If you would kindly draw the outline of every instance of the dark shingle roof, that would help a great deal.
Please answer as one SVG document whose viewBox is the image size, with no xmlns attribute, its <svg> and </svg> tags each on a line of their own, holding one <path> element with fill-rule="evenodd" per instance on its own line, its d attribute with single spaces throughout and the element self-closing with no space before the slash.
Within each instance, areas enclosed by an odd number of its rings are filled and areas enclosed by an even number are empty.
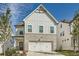
<svg viewBox="0 0 79 59">
<path fill-rule="evenodd" d="M 24 24 L 23 20 L 22 22 L 20 22 L 14 26 L 23 26 Z"/>
<path fill-rule="evenodd" d="M 64 19 L 65 20 L 61 20 L 60 22 L 69 23 L 72 21 L 68 20 Z"/>
</svg>

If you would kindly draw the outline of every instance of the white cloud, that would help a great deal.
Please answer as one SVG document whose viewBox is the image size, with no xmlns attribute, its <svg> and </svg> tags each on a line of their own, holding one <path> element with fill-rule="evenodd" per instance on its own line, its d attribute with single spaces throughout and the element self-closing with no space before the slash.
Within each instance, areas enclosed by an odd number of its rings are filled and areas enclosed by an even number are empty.
<svg viewBox="0 0 79 59">
<path fill-rule="evenodd" d="M 12 17 L 13 18 L 11 18 L 14 23 L 17 23 L 17 19 L 19 22 L 19 17 L 21 16 L 21 17 L 25 15 L 25 14 L 24 15 L 22 11 L 24 11 L 22 10 L 23 8 L 25 12 L 26 14 L 28 9 L 29 10 L 31 10 L 33 6 L 34 5 L 28 4 L 16 4 L 12 3 L 14 4 L 8 4 L 9 7 L 11 11 Z M 23 15 L 21 15 L 21 14 L 22 14 Z M 27 10 L 26 10 L 26 9 L 27 9 Z"/>
</svg>

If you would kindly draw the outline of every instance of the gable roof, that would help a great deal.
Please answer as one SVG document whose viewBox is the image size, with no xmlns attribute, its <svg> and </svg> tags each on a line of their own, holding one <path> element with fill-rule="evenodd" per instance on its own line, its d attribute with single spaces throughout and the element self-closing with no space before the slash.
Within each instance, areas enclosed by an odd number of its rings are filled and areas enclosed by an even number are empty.
<svg viewBox="0 0 79 59">
<path fill-rule="evenodd" d="M 45 11 L 49 14 L 49 17 L 50 15 L 52 19 L 57 23 L 58 23 L 58 22 L 54 16 L 45 8 L 41 3 L 35 10 L 28 15 L 28 16 L 23 19 L 24 22 L 28 17 L 32 15 L 33 12 L 34 14 L 34 11 L 36 11 L 39 7 L 43 7 Z"/>
</svg>

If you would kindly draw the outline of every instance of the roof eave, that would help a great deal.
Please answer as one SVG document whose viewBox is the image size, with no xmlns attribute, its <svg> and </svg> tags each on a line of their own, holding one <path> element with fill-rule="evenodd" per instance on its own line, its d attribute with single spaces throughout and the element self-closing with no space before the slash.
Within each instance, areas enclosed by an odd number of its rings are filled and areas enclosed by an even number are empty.
<svg viewBox="0 0 79 59">
<path fill-rule="evenodd" d="M 33 11 L 26 17 L 22 20 L 24 21 L 36 10 L 41 6 L 45 9 L 50 16 L 54 19 L 56 23 L 59 23 L 54 16 L 52 16 L 50 12 L 41 4 Z"/>
</svg>

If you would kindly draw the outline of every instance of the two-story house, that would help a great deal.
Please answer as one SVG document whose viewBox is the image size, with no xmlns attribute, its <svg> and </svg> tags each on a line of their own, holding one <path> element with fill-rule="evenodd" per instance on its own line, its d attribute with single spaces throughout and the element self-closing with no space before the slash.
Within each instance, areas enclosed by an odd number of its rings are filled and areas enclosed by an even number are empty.
<svg viewBox="0 0 79 59">
<path fill-rule="evenodd" d="M 31 51 L 39 51 L 44 52 L 58 50 L 62 49 L 63 50 L 73 50 L 73 38 L 71 34 L 72 27 L 73 21 L 69 21 L 68 23 L 68 21 L 64 21 L 58 22 L 52 14 L 51 16 L 51 14 L 41 3 L 36 9 L 23 19 L 23 21 L 16 25 L 15 24 L 16 29 L 16 33 L 15 37 L 16 41 L 16 47 L 18 50 Z"/>
<path fill-rule="evenodd" d="M 73 37 L 72 33 L 73 29 L 73 23 L 75 20 L 68 21 L 64 20 L 64 21 L 59 22 L 58 27 L 58 39 L 59 37 L 58 41 L 58 45 L 57 45 L 59 49 L 66 50 L 74 50 L 74 48 L 77 52 L 78 48 L 78 42 L 76 37 Z M 75 45 L 75 49 L 74 47 Z"/>
<path fill-rule="evenodd" d="M 54 18 L 53 14 L 52 16 L 51 14 L 41 3 L 35 10 L 22 20 L 24 21 L 16 25 L 16 33 L 15 37 L 16 41 L 16 48 L 20 50 L 29 51 L 39 51 L 43 52 L 56 50 L 57 48 L 57 39 L 58 41 L 57 33 L 57 29 L 58 21 Z"/>
<path fill-rule="evenodd" d="M 16 29 L 16 33 L 14 37 L 16 41 L 16 45 L 15 43 L 16 49 L 23 50 L 24 50 L 24 31 L 25 33 L 24 28 L 24 23 L 22 22 L 20 23 L 16 25 L 15 24 Z"/>
</svg>

